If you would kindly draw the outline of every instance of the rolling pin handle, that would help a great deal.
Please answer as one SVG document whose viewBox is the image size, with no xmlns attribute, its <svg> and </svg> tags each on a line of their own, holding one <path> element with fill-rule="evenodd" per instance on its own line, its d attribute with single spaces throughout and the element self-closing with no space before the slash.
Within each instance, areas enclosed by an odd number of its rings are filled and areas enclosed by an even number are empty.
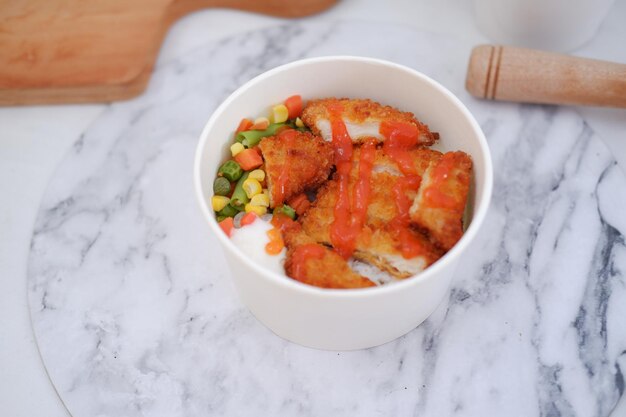
<svg viewBox="0 0 626 417">
<path fill-rule="evenodd" d="M 536 103 L 605 106 L 626 108 L 626 65 L 510 46 L 481 45 L 474 48 L 470 57 L 466 80 L 466 89 L 476 97 L 484 99 Z"/>
</svg>

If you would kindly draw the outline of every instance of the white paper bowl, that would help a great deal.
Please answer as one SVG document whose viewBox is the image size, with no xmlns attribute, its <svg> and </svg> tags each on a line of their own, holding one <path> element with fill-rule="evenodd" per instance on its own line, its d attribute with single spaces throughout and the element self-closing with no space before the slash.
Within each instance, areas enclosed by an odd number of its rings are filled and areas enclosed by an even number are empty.
<svg viewBox="0 0 626 417">
<path fill-rule="evenodd" d="M 492 166 L 487 143 L 478 124 L 463 104 L 446 89 L 428 77 L 412 69 L 386 61 L 359 57 L 339 56 L 300 60 L 271 70 L 247 82 L 227 98 L 212 115 L 201 135 L 195 158 L 194 176 L 197 198 L 211 230 L 222 247 L 232 272 L 232 279 L 243 302 L 258 319 L 279 336 L 301 345 L 328 350 L 348 350 L 366 348 L 386 343 L 414 329 L 432 313 L 445 295 L 460 257 L 474 239 L 487 211 L 492 189 Z M 471 155 L 474 163 L 473 187 L 470 191 L 469 225 L 462 239 L 441 259 L 417 276 L 381 287 L 344 290 L 323 289 L 303 284 L 268 270 L 252 261 L 231 242 L 218 226 L 211 208 L 212 184 L 218 167 L 228 156 L 234 130 L 241 118 L 267 114 L 271 105 L 282 101 L 293 94 L 301 94 L 304 100 L 325 97 L 369 98 L 413 113 L 433 131 L 441 132 L 439 150 L 462 150 Z"/>
</svg>

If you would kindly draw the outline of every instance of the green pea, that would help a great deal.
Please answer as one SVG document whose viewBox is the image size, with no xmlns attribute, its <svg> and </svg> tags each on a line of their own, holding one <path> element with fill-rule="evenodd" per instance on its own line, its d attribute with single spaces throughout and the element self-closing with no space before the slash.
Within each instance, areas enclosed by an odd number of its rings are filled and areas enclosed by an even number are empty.
<svg viewBox="0 0 626 417">
<path fill-rule="evenodd" d="M 222 196 L 225 196 L 229 194 L 231 186 L 230 182 L 227 178 L 223 177 L 216 177 L 213 184 L 213 188 L 214 194 Z"/>
</svg>

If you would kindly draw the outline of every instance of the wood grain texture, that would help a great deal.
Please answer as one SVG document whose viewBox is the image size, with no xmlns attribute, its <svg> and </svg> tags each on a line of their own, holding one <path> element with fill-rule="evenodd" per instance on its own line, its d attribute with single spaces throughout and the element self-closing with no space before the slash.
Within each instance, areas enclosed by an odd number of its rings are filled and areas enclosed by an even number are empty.
<svg viewBox="0 0 626 417">
<path fill-rule="evenodd" d="M 626 107 L 626 65 L 535 50 L 508 46 L 481 45 L 473 49 L 469 62 L 466 81 L 466 89 L 474 96 L 486 99 L 534 103 Z"/>
<path fill-rule="evenodd" d="M 111 101 L 132 98 L 145 89 L 164 36 L 171 24 L 183 15 L 202 8 L 223 7 L 263 13 L 281 17 L 299 17 L 319 12 L 333 5 L 338 0 L 300 0 L 296 2 L 284 0 L 92 0 L 0 0 L 0 105 Z"/>
</svg>

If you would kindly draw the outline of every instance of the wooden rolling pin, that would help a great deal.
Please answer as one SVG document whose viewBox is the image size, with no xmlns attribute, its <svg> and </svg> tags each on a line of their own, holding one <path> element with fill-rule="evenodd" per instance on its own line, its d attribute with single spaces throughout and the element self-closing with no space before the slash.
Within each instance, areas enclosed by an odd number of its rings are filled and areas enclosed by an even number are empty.
<svg viewBox="0 0 626 417">
<path fill-rule="evenodd" d="M 529 49 L 507 46 L 483 45 L 474 48 L 469 62 L 465 88 L 474 96 L 486 99 L 534 103 L 602 106 L 626 108 L 626 65 L 615 63 Z"/>
</svg>

